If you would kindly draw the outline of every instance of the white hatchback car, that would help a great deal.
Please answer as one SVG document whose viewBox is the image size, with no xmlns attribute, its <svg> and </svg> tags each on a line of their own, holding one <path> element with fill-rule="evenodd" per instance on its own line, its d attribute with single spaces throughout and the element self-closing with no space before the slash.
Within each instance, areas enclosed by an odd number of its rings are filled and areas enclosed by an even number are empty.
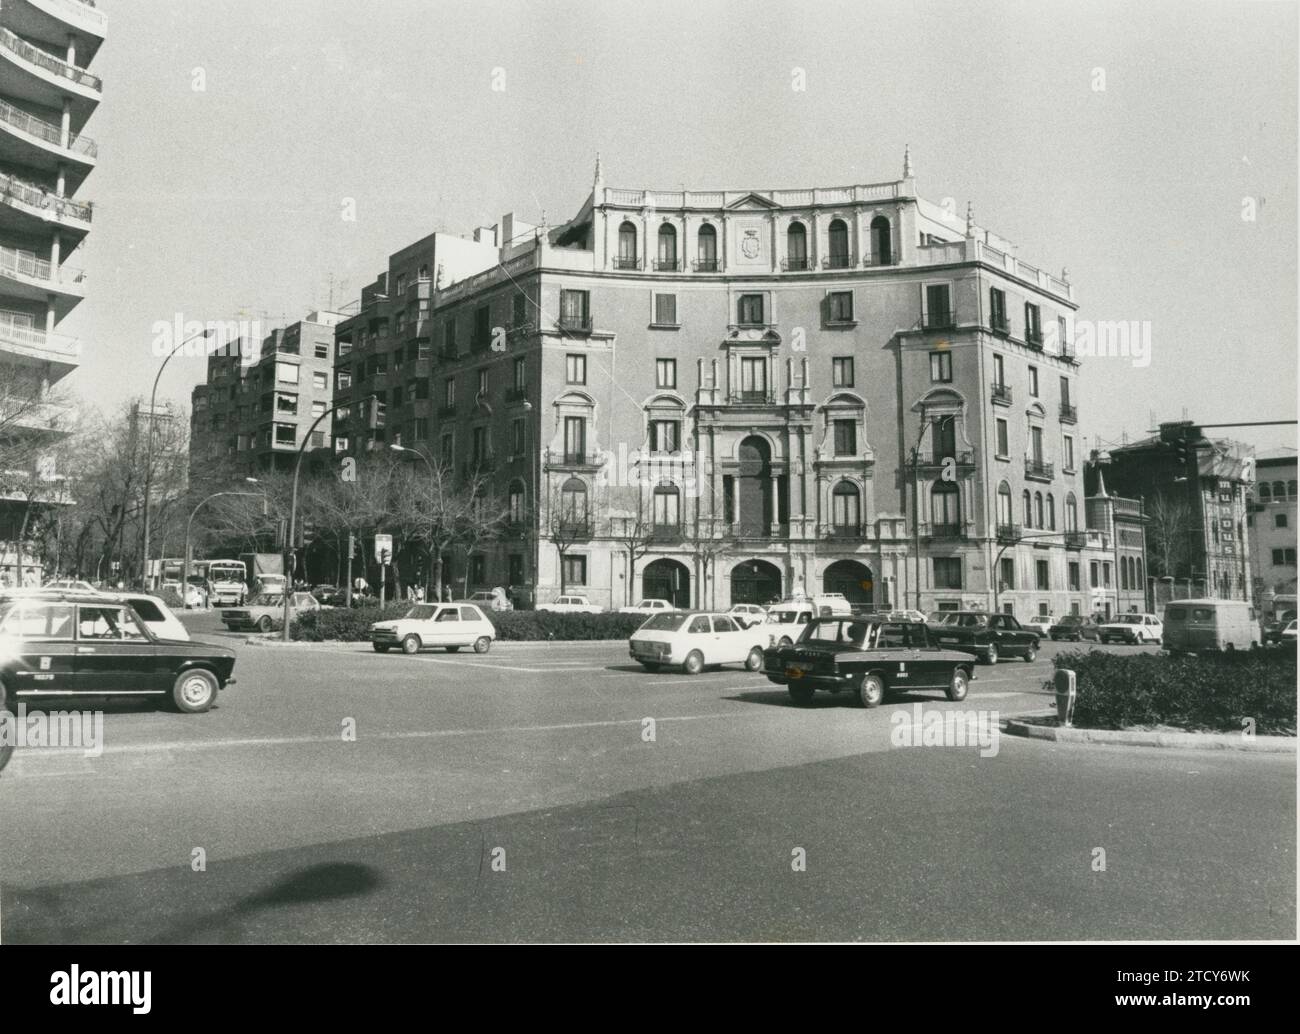
<svg viewBox="0 0 1300 1034">
<path fill-rule="evenodd" d="M 1100 643 L 1116 642 L 1140 645 L 1144 643 L 1161 643 L 1163 636 L 1163 625 L 1160 619 L 1153 614 L 1141 613 L 1125 613 L 1117 616 L 1110 621 L 1101 625 L 1098 630 Z"/>
<path fill-rule="evenodd" d="M 724 664 L 743 664 L 747 671 L 761 670 L 766 636 L 758 627 L 743 629 L 731 615 L 718 613 L 674 612 L 652 615 L 629 639 L 629 655 L 648 671 L 654 672 L 665 666 L 680 666 L 687 674 L 696 675 L 706 667 Z"/>
<path fill-rule="evenodd" d="M 540 604 L 535 609 L 540 612 L 573 613 L 583 613 L 594 614 L 602 612 L 602 607 L 592 604 L 587 597 L 579 595 L 563 595 L 556 598 L 553 602 Z"/>
<path fill-rule="evenodd" d="M 404 653 L 413 654 L 425 647 L 440 647 L 454 653 L 464 646 L 472 646 L 476 653 L 487 653 L 495 636 L 495 628 L 478 606 L 462 602 L 441 604 L 433 603 L 413 605 L 401 619 L 377 622 L 370 627 L 370 637 L 374 651 L 383 653 L 394 647 L 400 647 Z"/>
<path fill-rule="evenodd" d="M 765 622 L 767 615 L 767 609 L 757 604 L 745 603 L 740 603 L 732 606 L 727 613 L 747 628 Z"/>
<path fill-rule="evenodd" d="M 618 614 L 654 614 L 662 612 L 672 612 L 676 610 L 668 600 L 649 598 L 640 600 L 635 606 L 626 606 L 619 608 Z"/>
</svg>

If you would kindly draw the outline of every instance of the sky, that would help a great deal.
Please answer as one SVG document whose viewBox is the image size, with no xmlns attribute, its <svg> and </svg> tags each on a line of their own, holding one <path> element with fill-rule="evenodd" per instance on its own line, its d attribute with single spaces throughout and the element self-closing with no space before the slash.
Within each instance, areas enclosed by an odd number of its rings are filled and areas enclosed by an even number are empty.
<svg viewBox="0 0 1300 1034">
<path fill-rule="evenodd" d="M 588 196 L 597 151 L 609 186 L 656 189 L 793 188 L 897 180 L 908 144 L 921 196 L 973 206 L 977 222 L 1018 245 L 1018 258 L 1056 274 L 1068 267 L 1082 319 L 1150 324 L 1150 365 L 1115 356 L 1084 360 L 1078 404 L 1089 447 L 1142 437 L 1158 421 L 1187 417 L 1204 424 L 1297 417 L 1297 7 L 1294 3 L 894 2 L 494 2 L 310 0 L 97 0 L 109 17 L 108 38 L 91 68 L 104 79 L 104 100 L 85 131 L 100 144 L 98 166 L 78 195 L 95 203 L 94 230 L 72 263 L 87 270 L 87 298 L 59 328 L 83 340 L 83 365 L 64 386 L 106 411 L 148 391 L 159 362 L 152 349 L 156 321 L 251 318 L 273 325 L 355 299 L 394 251 L 436 229 L 464 234 L 513 210 L 525 221 L 565 221 Z M 204 378 L 203 359 L 179 356 L 165 370 L 159 395 L 187 406 L 190 388 Z M 1266 449 L 1296 443 L 1295 426 L 1218 431 Z"/>
</svg>

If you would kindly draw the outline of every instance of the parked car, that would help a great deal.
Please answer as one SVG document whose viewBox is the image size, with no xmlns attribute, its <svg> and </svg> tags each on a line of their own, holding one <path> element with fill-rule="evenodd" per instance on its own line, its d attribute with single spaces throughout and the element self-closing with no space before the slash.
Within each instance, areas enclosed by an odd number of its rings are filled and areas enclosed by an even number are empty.
<svg viewBox="0 0 1300 1034">
<path fill-rule="evenodd" d="M 561 595 L 551 602 L 540 604 L 535 608 L 537 611 L 561 613 L 583 613 L 592 614 L 601 613 L 603 609 L 597 605 L 592 604 L 586 596 L 576 595 Z"/>
<path fill-rule="evenodd" d="M 884 620 L 913 622 L 923 624 L 927 623 L 927 618 L 925 614 L 918 610 L 910 609 L 905 609 L 886 612 L 877 616 Z"/>
<path fill-rule="evenodd" d="M 756 604 L 748 603 L 740 603 L 732 606 L 728 612 L 732 617 L 747 628 L 762 623 L 766 620 L 767 612 L 766 608 Z"/>
<path fill-rule="evenodd" d="M 1285 626 L 1280 635 L 1280 642 L 1285 644 L 1288 643 L 1294 646 L 1297 642 L 1297 620 L 1293 619 Z"/>
<path fill-rule="evenodd" d="M 1023 627 L 1034 632 L 1044 638 L 1050 637 L 1050 629 L 1056 622 L 1056 617 L 1049 615 L 1035 615 L 1025 619 L 1021 623 Z"/>
<path fill-rule="evenodd" d="M 1031 663 L 1036 657 L 1039 640 L 1038 634 L 1022 627 L 1014 616 L 980 611 L 955 611 L 952 619 L 933 627 L 934 637 L 939 646 L 974 654 L 990 665 L 995 664 L 1003 656 L 1020 656 Z"/>
<path fill-rule="evenodd" d="M 473 593 L 466 602 L 498 612 L 514 610 L 513 603 L 507 598 L 503 590 L 499 593 L 492 590 L 484 590 Z"/>
<path fill-rule="evenodd" d="M 1086 639 L 1100 641 L 1099 627 L 1091 615 L 1063 615 L 1050 629 L 1049 633 L 1051 640 L 1080 641 Z"/>
<path fill-rule="evenodd" d="M 1285 629 L 1294 622 L 1296 615 L 1294 611 L 1288 610 L 1265 622 L 1263 629 L 1263 643 L 1279 643 L 1283 641 Z"/>
<path fill-rule="evenodd" d="M 87 581 L 68 578 L 61 578 L 46 582 L 41 588 L 74 592 L 97 592 L 96 588 Z"/>
<path fill-rule="evenodd" d="M 1098 631 L 1100 643 L 1116 642 L 1140 645 L 1146 643 L 1160 643 L 1163 635 L 1163 627 L 1161 621 L 1155 615 L 1142 613 L 1129 613 L 1119 615 L 1113 620 L 1100 625 Z"/>
<path fill-rule="evenodd" d="M 253 597 L 240 609 L 222 610 L 222 621 L 230 630 L 256 630 L 262 632 L 270 632 L 276 624 L 283 620 L 284 598 L 283 593 L 263 593 Z M 305 613 L 321 609 L 319 603 L 309 592 L 293 592 L 290 597 L 290 622 Z"/>
<path fill-rule="evenodd" d="M 764 635 L 756 628 L 743 627 L 730 614 L 674 611 L 653 615 L 629 639 L 629 655 L 648 671 L 654 672 L 665 666 L 680 666 L 685 673 L 695 676 L 706 667 L 732 663 L 743 664 L 748 671 L 758 671 L 762 664 Z"/>
<path fill-rule="evenodd" d="M 791 645 L 800 635 L 804 627 L 813 619 L 820 616 L 851 616 L 851 607 L 841 594 L 828 594 L 824 596 L 810 598 L 798 597 L 785 600 L 768 608 L 765 626 L 768 636 L 767 646 Z"/>
<path fill-rule="evenodd" d="M 206 711 L 216 702 L 219 691 L 233 684 L 234 651 L 226 647 L 157 637 L 129 603 L 97 593 L 70 593 L 0 597 L 0 688 L 9 707 L 43 697 L 142 695 L 165 700 L 178 710 L 189 713 Z"/>
<path fill-rule="evenodd" d="M 462 602 L 448 603 L 425 603 L 412 605 L 401 618 L 371 624 L 369 635 L 374 651 L 382 653 L 399 646 L 405 654 L 414 654 L 427 647 L 440 647 L 452 654 L 464 646 L 472 646 L 476 653 L 487 653 L 497 631 L 478 605 Z"/>
<path fill-rule="evenodd" d="M 1179 599 L 1167 604 L 1163 616 L 1162 645 L 1172 654 L 1191 652 L 1243 650 L 1259 646 L 1262 635 L 1255 608 L 1245 600 L 1207 599 Z"/>
<path fill-rule="evenodd" d="M 966 652 L 937 646 L 928 627 L 918 622 L 888 620 L 879 616 L 819 617 L 806 625 L 795 644 L 771 647 L 764 651 L 763 670 L 770 682 L 785 686 L 796 703 L 807 704 L 818 689 L 852 693 L 865 708 L 877 707 L 891 690 L 943 690 L 950 701 L 964 700 L 974 673 L 974 659 Z"/>
<path fill-rule="evenodd" d="M 626 606 L 619 608 L 618 613 L 629 614 L 644 614 L 649 615 L 667 611 L 675 611 L 674 607 L 668 600 L 651 598 L 640 600 L 635 606 Z"/>
</svg>

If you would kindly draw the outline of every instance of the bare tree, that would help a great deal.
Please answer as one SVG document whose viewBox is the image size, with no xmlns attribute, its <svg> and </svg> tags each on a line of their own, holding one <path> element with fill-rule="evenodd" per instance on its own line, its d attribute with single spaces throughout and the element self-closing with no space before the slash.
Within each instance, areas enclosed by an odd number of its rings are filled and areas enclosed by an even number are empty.
<svg viewBox="0 0 1300 1034">
<path fill-rule="evenodd" d="M 685 544 L 695 561 L 699 576 L 697 583 L 697 606 L 702 609 L 707 608 L 709 595 L 712 591 L 713 570 L 717 558 L 730 551 L 733 545 L 728 534 L 730 521 L 719 512 L 718 501 L 713 495 L 708 513 L 703 513 L 698 499 L 694 519 L 685 526 Z"/>
<path fill-rule="evenodd" d="M 1191 507 L 1186 499 L 1161 492 L 1145 500 L 1148 522 L 1146 534 L 1152 557 L 1159 576 L 1176 577 L 1178 572 L 1191 555 L 1190 537 L 1195 530 Z"/>
<path fill-rule="evenodd" d="M 653 540 L 655 531 L 652 515 L 646 512 L 644 496 L 640 486 L 636 485 L 633 489 L 636 494 L 633 509 L 610 511 L 610 534 L 623 547 L 627 557 L 626 584 L 629 604 L 634 602 L 635 569 L 637 561 L 646 555 Z"/>
</svg>

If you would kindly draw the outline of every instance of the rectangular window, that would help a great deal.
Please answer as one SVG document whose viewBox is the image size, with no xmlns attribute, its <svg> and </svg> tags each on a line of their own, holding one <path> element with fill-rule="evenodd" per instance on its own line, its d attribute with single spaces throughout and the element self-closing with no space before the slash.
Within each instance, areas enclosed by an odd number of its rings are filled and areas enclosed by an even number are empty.
<svg viewBox="0 0 1300 1034">
<path fill-rule="evenodd" d="M 343 390 L 350 389 L 352 382 L 352 376 L 349 370 L 339 370 L 336 379 L 338 389 Z"/>
<path fill-rule="evenodd" d="M 1031 456 L 1034 463 L 1041 464 L 1044 462 L 1044 457 L 1042 441 L 1042 429 L 1037 427 L 1030 428 L 1031 444 Z"/>
<path fill-rule="evenodd" d="M 1037 560 L 1035 564 L 1036 570 L 1036 585 L 1038 590 L 1042 591 L 1046 591 L 1050 589 L 1050 571 L 1049 562 L 1045 560 Z"/>
<path fill-rule="evenodd" d="M 296 429 L 294 425 L 284 424 L 276 424 L 274 430 L 276 444 L 283 445 L 292 445 L 296 444 Z"/>
<path fill-rule="evenodd" d="M 292 363 L 276 362 L 276 378 L 278 383 L 298 385 L 299 381 L 299 368 L 297 364 Z"/>
<path fill-rule="evenodd" d="M 428 418 L 415 418 L 413 425 L 413 440 L 417 442 L 422 442 L 428 439 Z"/>
<path fill-rule="evenodd" d="M 1038 369 L 1033 366 L 1029 366 L 1028 371 L 1029 393 L 1031 397 L 1038 397 L 1039 391 Z"/>
<path fill-rule="evenodd" d="M 472 346 L 479 349 L 488 347 L 491 333 L 490 326 L 490 308 L 485 305 L 476 308 L 474 315 L 474 326 Z"/>
<path fill-rule="evenodd" d="M 283 393 L 277 393 L 275 400 L 275 411 L 279 414 L 292 416 L 296 416 L 298 411 L 298 400 L 296 395 Z"/>
<path fill-rule="evenodd" d="M 947 383 L 952 381 L 951 352 L 930 352 L 930 377 L 932 382 Z"/>
<path fill-rule="evenodd" d="M 477 376 L 478 385 L 477 392 L 478 397 L 485 397 L 489 392 L 489 372 L 487 368 L 479 370 Z"/>
<path fill-rule="evenodd" d="M 1032 303 L 1025 302 L 1025 322 L 1026 326 L 1025 337 L 1027 343 L 1041 348 L 1042 340 L 1039 306 Z"/>
<path fill-rule="evenodd" d="M 1067 407 L 1071 405 L 1071 399 L 1070 382 L 1069 378 L 1063 376 L 1059 378 L 1061 401 L 1062 405 Z"/>
<path fill-rule="evenodd" d="M 741 294 L 738 300 L 738 324 L 743 325 L 764 325 L 764 294 Z"/>
<path fill-rule="evenodd" d="M 766 378 L 767 364 L 767 359 L 762 357 L 742 357 L 740 367 L 742 396 L 749 399 L 761 401 L 766 398 L 767 392 Z"/>
<path fill-rule="evenodd" d="M 677 326 L 676 294 L 654 294 L 654 324 L 668 326 Z"/>
<path fill-rule="evenodd" d="M 441 459 L 444 465 L 451 466 L 454 464 L 454 436 L 453 432 L 445 432 L 441 438 L 440 447 Z"/>
<path fill-rule="evenodd" d="M 512 446 L 511 451 L 514 456 L 523 456 L 525 452 L 525 422 L 524 418 L 517 418 L 512 421 Z"/>
<path fill-rule="evenodd" d="M 1075 469 L 1074 448 L 1074 440 L 1072 436 L 1066 435 L 1063 440 L 1063 466 L 1066 471 L 1072 471 Z"/>
<path fill-rule="evenodd" d="M 524 522 L 524 494 L 522 490 L 516 487 L 511 489 L 508 502 L 508 507 L 509 521 L 516 524 Z"/>
<path fill-rule="evenodd" d="M 312 385 L 314 390 L 323 391 L 328 390 L 328 374 L 325 372 L 313 372 L 313 383 Z"/>
<path fill-rule="evenodd" d="M 589 300 L 589 292 L 582 290 L 561 290 L 561 326 L 571 329 L 589 329 L 590 325 Z"/>
<path fill-rule="evenodd" d="M 318 359 L 328 359 L 330 350 L 328 343 L 316 343 L 314 346 L 314 357 Z"/>
<path fill-rule="evenodd" d="M 658 420 L 650 422 L 650 434 L 651 450 L 656 453 L 667 452 L 671 453 L 679 451 L 680 433 L 680 422 L 673 420 Z"/>
<path fill-rule="evenodd" d="M 1006 382 L 1005 379 L 1005 368 L 1004 357 L 1000 354 L 994 353 L 993 358 L 994 379 L 993 382 L 996 387 L 1004 387 Z"/>
<path fill-rule="evenodd" d="M 833 387 L 854 387 L 854 361 L 852 357 L 832 357 Z"/>
<path fill-rule="evenodd" d="M 1069 589 L 1072 591 L 1081 591 L 1080 574 L 1080 564 L 1076 561 L 1071 561 L 1068 565 Z"/>
<path fill-rule="evenodd" d="M 998 457 L 1010 458 L 1008 424 L 1007 420 L 999 418 L 996 421 L 996 452 Z"/>
<path fill-rule="evenodd" d="M 311 435 L 311 448 L 323 448 L 325 445 L 325 431 L 313 431 Z"/>
<path fill-rule="evenodd" d="M 990 321 L 991 327 L 995 332 L 1005 334 L 1009 329 L 1006 313 L 1006 296 L 1003 290 L 996 288 L 990 288 Z"/>
<path fill-rule="evenodd" d="M 451 377 L 445 379 L 444 384 L 444 407 L 447 409 L 454 409 L 455 405 L 455 379 Z"/>
<path fill-rule="evenodd" d="M 675 389 L 677 385 L 677 377 L 676 360 L 669 358 L 658 358 L 656 362 L 656 387 L 664 389 Z"/>
<path fill-rule="evenodd" d="M 570 463 L 580 463 L 585 462 L 586 453 L 585 446 L 585 419 L 581 417 L 566 417 L 564 421 L 564 438 L 565 462 Z"/>
<path fill-rule="evenodd" d="M 458 349 L 457 340 L 457 327 L 455 317 L 449 317 L 444 327 L 444 352 L 447 357 L 455 357 Z"/>
<path fill-rule="evenodd" d="M 586 385 L 586 356 L 581 354 L 567 354 L 566 359 L 566 380 L 567 384 Z"/>
<path fill-rule="evenodd" d="M 963 588 L 962 579 L 962 561 L 960 557 L 948 558 L 941 558 L 937 557 L 932 559 L 935 589 L 959 589 Z"/>
<path fill-rule="evenodd" d="M 680 524 L 680 514 L 679 509 L 680 497 L 677 491 L 654 492 L 652 506 L 653 522 L 656 527 L 663 528 L 678 528 Z"/>
<path fill-rule="evenodd" d="M 834 291 L 827 294 L 828 321 L 832 323 L 845 323 L 854 321 L 853 293 L 849 291 Z"/>
<path fill-rule="evenodd" d="M 1112 566 L 1110 562 L 1103 562 L 1102 566 L 1103 580 L 1103 588 L 1111 588 L 1111 572 Z"/>
<path fill-rule="evenodd" d="M 513 366 L 513 387 L 518 392 L 522 392 L 526 386 L 526 359 L 522 357 L 514 359 Z"/>
<path fill-rule="evenodd" d="M 1006 590 L 1012 590 L 1016 588 L 1015 580 L 1014 561 L 1012 558 L 1004 557 L 1000 562 L 1000 573 L 1001 589 Z"/>
<path fill-rule="evenodd" d="M 476 427 L 472 429 L 471 444 L 471 461 L 476 465 L 488 456 L 488 446 L 487 427 Z"/>
<path fill-rule="evenodd" d="M 851 456 L 856 455 L 856 420 L 834 420 L 834 443 L 836 456 Z"/>
<path fill-rule="evenodd" d="M 324 415 L 326 411 L 326 403 L 323 401 L 314 401 L 311 406 L 311 415 L 314 417 L 319 417 Z"/>
<path fill-rule="evenodd" d="M 582 555 L 566 555 L 563 561 L 564 584 L 569 588 L 576 586 L 587 586 L 587 557 Z"/>
<path fill-rule="evenodd" d="M 1100 587 L 1099 572 L 1099 563 L 1091 560 L 1089 569 L 1090 573 L 1090 584 L 1092 588 L 1096 588 Z"/>
</svg>

